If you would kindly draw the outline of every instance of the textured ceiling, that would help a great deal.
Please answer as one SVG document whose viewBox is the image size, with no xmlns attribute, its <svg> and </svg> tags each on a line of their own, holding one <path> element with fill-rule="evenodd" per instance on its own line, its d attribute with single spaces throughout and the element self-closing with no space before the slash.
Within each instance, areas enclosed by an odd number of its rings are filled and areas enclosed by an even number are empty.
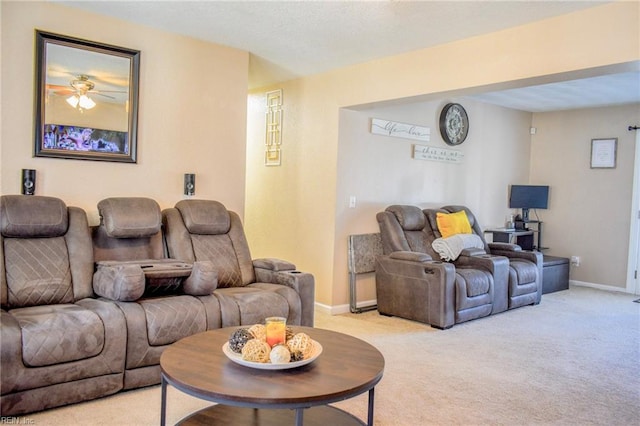
<svg viewBox="0 0 640 426">
<path fill-rule="evenodd" d="M 636 103 L 640 103 L 640 71 L 632 71 L 566 81 L 485 93 L 471 97 L 481 101 L 515 109 L 533 112 L 538 112 L 609 106 Z"/>
<path fill-rule="evenodd" d="M 492 32 L 600 5 L 608 1 L 559 1 L 289 1 L 113 1 L 81 1 L 49 0 L 62 4 L 244 50 L 251 52 L 250 88 L 258 87 L 376 59 Z M 520 109 L 531 110 L 532 106 L 525 104 L 522 99 L 527 98 L 536 101 L 538 111 L 553 107 L 544 103 L 554 97 L 545 96 L 545 90 L 555 93 L 561 88 L 545 86 L 534 92 L 509 91 L 501 94 L 487 94 L 484 100 L 496 103 L 511 102 L 512 93 L 521 97 Z M 623 87 L 620 91 L 627 103 L 635 88 L 636 101 L 640 101 L 640 74 L 621 76 Z M 611 85 L 620 83 L 610 75 L 608 79 L 593 81 L 596 86 L 604 89 L 608 104 L 621 103 L 613 98 L 616 92 Z M 589 90 L 591 81 L 586 81 L 577 88 L 569 86 L 566 93 L 565 106 L 572 92 Z"/>
</svg>

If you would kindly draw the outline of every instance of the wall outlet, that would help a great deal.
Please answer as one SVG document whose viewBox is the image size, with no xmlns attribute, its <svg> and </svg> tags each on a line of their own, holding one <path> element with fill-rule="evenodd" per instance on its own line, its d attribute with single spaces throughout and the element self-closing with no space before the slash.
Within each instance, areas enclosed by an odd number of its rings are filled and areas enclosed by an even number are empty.
<svg viewBox="0 0 640 426">
<path fill-rule="evenodd" d="M 576 267 L 580 266 L 580 257 L 578 256 L 571 256 L 570 261 L 571 265 L 576 266 Z"/>
<path fill-rule="evenodd" d="M 349 199 L 349 208 L 355 208 L 356 206 L 356 196 L 352 195 Z"/>
</svg>

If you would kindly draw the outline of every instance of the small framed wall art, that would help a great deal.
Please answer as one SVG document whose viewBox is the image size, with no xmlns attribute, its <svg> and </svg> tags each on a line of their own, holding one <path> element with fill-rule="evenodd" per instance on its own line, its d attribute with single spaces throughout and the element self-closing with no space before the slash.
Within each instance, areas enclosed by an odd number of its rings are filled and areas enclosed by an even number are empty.
<svg viewBox="0 0 640 426">
<path fill-rule="evenodd" d="M 591 159 L 590 166 L 592 169 L 597 168 L 616 168 L 617 138 L 609 138 L 607 139 L 592 139 L 591 144 Z"/>
</svg>

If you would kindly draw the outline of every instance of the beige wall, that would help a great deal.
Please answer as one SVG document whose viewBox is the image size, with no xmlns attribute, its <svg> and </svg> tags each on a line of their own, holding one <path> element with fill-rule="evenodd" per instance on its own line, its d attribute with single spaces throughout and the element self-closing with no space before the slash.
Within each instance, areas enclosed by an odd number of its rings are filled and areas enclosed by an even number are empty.
<svg viewBox="0 0 640 426">
<path fill-rule="evenodd" d="M 285 255 L 302 269 L 315 273 L 317 284 L 316 299 L 322 304 L 334 306 L 346 303 L 347 296 L 345 260 L 346 254 L 344 235 L 353 232 L 349 225 L 354 219 L 341 213 L 345 196 L 336 189 L 344 179 L 338 166 L 341 118 L 340 108 L 383 103 L 387 101 L 445 100 L 454 95 L 468 94 L 489 87 L 515 86 L 520 81 L 543 80 L 552 81 L 556 78 L 571 78 L 572 74 L 640 60 L 639 19 L 639 3 L 624 2 L 606 5 L 508 30 L 354 66 L 319 75 L 288 82 L 278 86 L 284 90 L 283 166 L 276 168 L 262 167 L 264 134 L 264 92 L 275 87 L 255 91 L 250 95 L 247 164 L 246 228 L 253 243 L 254 253 Z M 487 214 L 480 208 L 489 223 L 505 219 L 496 213 Z M 368 183 L 364 182 L 353 191 L 364 191 Z M 485 175 L 476 179 L 490 183 Z M 463 202 L 474 202 L 470 194 Z"/>
<path fill-rule="evenodd" d="M 544 224 L 544 245 L 550 247 L 549 254 L 568 257 L 574 255 L 581 257 L 580 267 L 571 267 L 571 279 L 599 286 L 626 288 L 627 270 L 635 153 L 635 132 L 628 131 L 628 126 L 640 123 L 640 105 L 625 106 L 534 114 L 533 123 L 537 130 L 536 135 L 532 137 L 531 179 L 542 184 L 551 184 L 549 209 L 537 211 Z M 617 138 L 617 160 L 615 169 L 590 169 L 591 140 L 595 138 Z"/>
<path fill-rule="evenodd" d="M 162 207 L 172 206 L 183 197 L 183 173 L 196 173 L 196 197 L 217 199 L 242 215 L 244 210 L 246 120 L 246 97 L 249 53 L 96 15 L 46 2 L 2 2 L 2 110 L 0 192 L 4 194 L 19 193 L 21 168 L 37 169 L 37 194 L 60 197 L 68 203 L 86 209 L 92 223 L 98 222 L 96 204 L 100 199 L 111 196 L 146 196 L 156 199 Z M 36 28 L 52 32 L 140 50 L 141 60 L 138 144 L 138 164 L 132 164 L 43 158 L 33 158 L 34 32 Z"/>
<path fill-rule="evenodd" d="M 441 101 L 415 103 L 363 111 L 341 110 L 336 198 L 336 235 L 333 286 L 336 304 L 344 304 L 348 300 L 347 285 L 347 241 L 350 234 L 378 232 L 375 214 L 392 204 L 410 204 L 422 207 L 438 207 L 449 204 L 466 204 L 475 213 L 482 226 L 501 226 L 508 211 L 507 190 L 509 183 L 529 181 L 530 134 L 531 113 L 498 107 L 463 98 L 455 98 Z M 466 142 L 454 148 L 447 146 L 439 135 L 438 118 L 443 105 L 449 101 L 462 103 L 471 119 L 469 133 Z M 428 127 L 431 131 L 431 140 L 427 142 L 370 134 L 370 118 L 378 118 Z M 464 160 L 457 164 L 412 159 L 412 151 L 415 144 L 441 148 L 451 148 L 464 153 Z M 359 278 L 358 300 L 375 300 L 373 276 Z M 356 208 L 348 207 L 351 195 L 356 197 Z"/>
<path fill-rule="evenodd" d="M 317 91 L 322 87 L 308 87 L 307 80 L 295 80 L 284 85 L 282 165 L 278 167 L 264 167 L 264 92 L 251 95 L 249 101 L 249 119 L 247 145 L 247 186 L 245 216 L 245 229 L 248 235 L 254 257 L 279 257 L 292 261 L 299 269 L 313 273 L 316 280 L 316 301 L 327 304 L 331 304 L 334 248 L 336 168 L 338 128 L 338 110 L 332 90 L 325 94 Z"/>
</svg>

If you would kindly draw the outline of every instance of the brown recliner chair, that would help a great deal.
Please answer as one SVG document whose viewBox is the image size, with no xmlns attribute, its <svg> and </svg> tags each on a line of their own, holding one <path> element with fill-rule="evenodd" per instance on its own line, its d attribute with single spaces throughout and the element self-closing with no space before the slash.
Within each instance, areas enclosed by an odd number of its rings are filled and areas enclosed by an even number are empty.
<svg viewBox="0 0 640 426">
<path fill-rule="evenodd" d="M 509 261 L 508 281 L 505 287 L 507 295 L 507 308 L 511 309 L 527 305 L 537 304 L 541 301 L 542 289 L 542 280 L 543 264 L 541 252 L 524 251 L 517 244 L 501 243 L 487 243 L 484 238 L 482 230 L 473 213 L 465 206 L 450 205 L 443 207 L 439 210 L 435 209 L 424 209 L 429 224 L 431 241 L 441 236 L 437 226 L 436 215 L 438 211 L 445 213 L 454 213 L 460 211 L 465 211 L 473 232 L 481 239 L 485 247 L 484 251 L 489 254 L 508 257 Z M 454 264 L 468 261 L 469 256 L 461 256 Z"/>
<path fill-rule="evenodd" d="M 123 314 L 114 303 L 93 299 L 92 280 L 94 266 L 91 239 L 86 213 L 79 208 L 69 207 L 60 199 L 41 196 L 5 195 L 0 198 L 0 251 L 1 315 L 0 320 L 1 360 L 1 416 L 18 415 L 87 400 L 115 393 L 122 389 L 126 338 L 126 326 Z"/>
<path fill-rule="evenodd" d="M 175 341 L 193 334 L 220 327 L 219 302 L 211 294 L 216 284 L 216 274 L 209 262 L 188 263 L 166 258 L 162 232 L 162 217 L 159 205 L 152 199 L 137 197 L 115 197 L 105 199 L 99 202 L 100 225 L 93 228 L 93 241 L 96 270 L 94 277 L 94 289 L 97 294 L 116 303 L 122 311 L 126 320 L 127 339 L 124 390 L 160 383 L 159 359 L 164 349 Z"/>
<path fill-rule="evenodd" d="M 508 263 L 507 258 L 496 256 L 480 256 L 456 267 L 452 264 L 437 260 L 431 247 L 425 215 L 419 207 L 411 206 L 393 205 L 376 215 L 380 229 L 384 255 L 377 258 L 376 266 L 376 286 L 378 309 L 381 314 L 392 315 L 427 323 L 437 328 L 449 328 L 455 324 L 486 316 L 500 311 L 506 302 L 495 287 L 496 276 L 503 280 L 507 273 Z"/>
<path fill-rule="evenodd" d="M 251 325 L 257 323 L 263 323 L 265 318 L 271 316 L 281 316 L 287 318 L 287 324 L 313 326 L 314 316 L 314 278 L 311 274 L 297 271 L 295 265 L 278 259 L 258 259 L 252 260 L 249 248 L 239 216 L 235 213 L 227 210 L 222 203 L 211 200 L 181 200 L 174 207 L 163 210 L 163 219 L 168 250 L 170 257 L 188 262 L 207 260 L 212 262 L 218 274 L 217 287 L 213 294 L 220 301 L 221 317 L 221 326 Z"/>
</svg>

